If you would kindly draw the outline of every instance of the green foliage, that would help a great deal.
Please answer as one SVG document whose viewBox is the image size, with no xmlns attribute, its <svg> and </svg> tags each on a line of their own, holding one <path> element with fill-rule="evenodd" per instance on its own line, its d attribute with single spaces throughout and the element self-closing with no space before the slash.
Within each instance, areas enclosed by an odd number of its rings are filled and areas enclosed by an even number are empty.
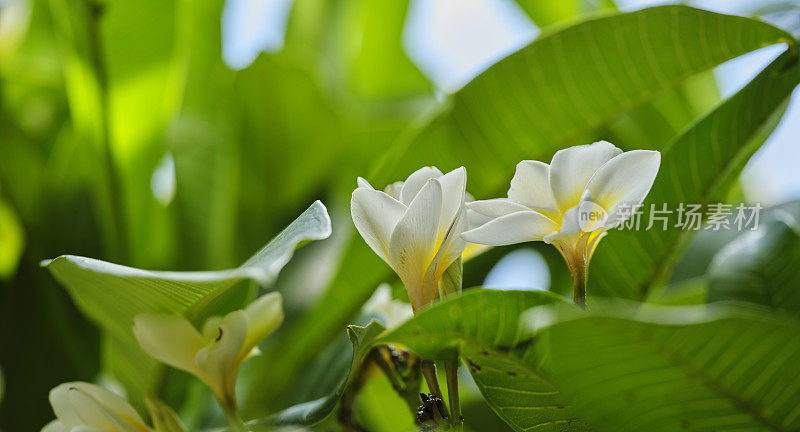
<svg viewBox="0 0 800 432">
<path fill-rule="evenodd" d="M 490 409 L 516 431 L 798 430 L 798 280 L 793 267 L 800 259 L 800 239 L 795 222 L 771 216 L 758 231 L 735 236 L 730 232 L 683 253 L 693 234 L 676 229 L 610 233 L 593 257 L 589 281 L 590 313 L 580 312 L 553 293 L 470 290 L 436 304 L 394 330 L 359 321 L 358 312 L 380 282 L 396 282 L 390 270 L 354 233 L 347 208 L 356 175 L 368 175 L 376 187 L 405 177 L 421 166 L 468 167 L 470 192 L 481 199 L 501 195 L 520 159 L 548 160 L 556 150 L 606 137 L 625 150 L 644 148 L 662 151 L 662 168 L 644 205 L 723 202 L 741 170 L 777 125 L 800 78 L 796 41 L 790 34 L 756 19 L 723 15 L 682 6 L 667 6 L 620 14 L 611 2 L 517 0 L 519 7 L 544 31 L 540 37 L 488 68 L 456 93 L 435 100 L 434 87 L 403 52 L 403 30 L 409 2 L 296 0 L 292 6 L 283 50 L 262 54 L 244 70 L 233 70 L 222 61 L 221 1 L 32 1 L 27 33 L 11 45 L 0 39 L 0 283 L 4 347 L 0 361 L 8 385 L 0 407 L 0 429 L 21 430 L 47 422 L 47 390 L 62 381 L 95 379 L 99 371 L 119 380 L 138 409 L 144 400 L 157 430 L 183 431 L 180 421 L 203 428 L 222 424 L 203 393 L 187 390 L 190 377 L 170 372 L 141 351 L 130 333 L 133 315 L 144 312 L 183 313 L 197 325 L 210 316 L 241 308 L 264 286 L 295 295 L 284 326 L 242 370 L 241 409 L 255 431 L 291 425 L 341 431 L 343 411 L 378 432 L 409 430 L 412 403 L 395 394 L 366 355 L 378 344 L 398 344 L 425 358 L 464 362 L 482 397 L 465 401 L 466 430 L 496 429 L 490 418 L 474 418 Z M 758 48 L 781 43 L 788 49 L 732 97 L 720 102 L 711 68 Z M 452 267 L 449 277 L 478 285 L 505 248 Z M 334 225 L 318 201 L 248 261 L 233 269 L 189 272 L 147 271 L 138 268 L 224 269 L 235 266 L 319 196 L 330 205 Z M 568 290 L 566 268 L 550 247 L 544 256 L 556 259 L 551 292 Z M 166 160 L 175 162 L 163 181 L 177 193 L 160 196 L 153 175 Z M 286 269 L 304 278 L 277 276 L 299 245 L 328 237 L 332 239 L 306 247 Z M 725 310 L 703 304 L 718 301 L 754 303 L 751 310 Z M 69 297 L 38 267 L 40 260 L 69 251 L 45 265 Z M 600 296 L 644 300 L 647 304 L 601 302 Z M 101 334 L 73 310 L 73 303 Z"/>
<path fill-rule="evenodd" d="M 792 91 L 800 81 L 800 70 L 797 66 L 797 55 L 793 45 L 740 91 L 691 127 L 662 151 L 662 162 L 659 176 L 643 205 L 648 211 L 652 203 L 658 211 L 665 203 L 668 209 L 677 210 L 680 203 L 706 205 L 713 202 L 720 202 L 731 183 L 737 176 L 749 158 L 763 143 L 780 120 Z M 663 231 L 658 225 L 653 229 L 610 236 L 599 248 L 593 259 L 589 294 L 610 295 L 631 298 L 642 298 L 653 287 L 664 283 L 693 232 L 672 226 Z"/>
<path fill-rule="evenodd" d="M 441 303 L 420 313 L 411 320 L 382 338 L 380 342 L 405 344 L 423 358 L 450 359 L 460 355 L 489 405 L 515 430 L 521 431 L 533 428 L 550 431 L 564 430 L 567 426 L 573 430 L 589 430 L 586 422 L 575 413 L 547 377 L 542 367 L 542 353 L 536 351 L 535 338 L 520 323 L 520 316 L 530 308 L 563 302 L 562 298 L 546 292 L 524 292 L 480 290 L 473 289 L 456 298 Z"/>
<path fill-rule="evenodd" d="M 793 219 L 786 213 L 787 221 L 779 219 L 762 225 L 758 230 L 745 233 L 721 249 L 715 257 L 709 270 L 709 301 L 743 301 L 763 305 L 770 308 L 800 312 L 800 277 L 794 265 L 800 261 L 800 235 Z"/>
<path fill-rule="evenodd" d="M 737 56 L 764 46 L 793 40 L 791 36 L 776 28 L 751 19 L 717 14 L 681 6 L 666 6 L 590 19 L 571 26 L 544 34 L 530 44 L 494 65 L 453 95 L 447 106 L 407 146 L 398 146 L 396 152 L 376 174 L 380 173 L 376 184 L 387 183 L 419 166 L 434 164 L 445 170 L 464 165 L 470 174 L 470 191 L 478 197 L 505 189 L 513 166 L 522 159 L 546 160 L 557 149 L 586 142 L 599 129 L 633 108 L 674 87 L 689 77 Z M 717 32 L 708 32 L 709 28 L 725 29 Z M 598 33 L 610 36 L 599 38 Z"/>
<path fill-rule="evenodd" d="M 385 330 L 384 325 L 374 321 L 365 327 L 349 326 L 347 332 L 353 347 L 352 361 L 347 375 L 332 393 L 319 399 L 288 408 L 266 419 L 252 422 L 247 424 L 254 432 L 262 430 L 268 431 L 282 425 L 308 425 L 320 423 L 333 412 L 346 392 L 352 388 L 353 383 L 357 378 L 358 371 L 369 352 L 374 346 L 378 336 Z"/>
<path fill-rule="evenodd" d="M 208 317 L 239 308 L 245 303 L 242 297 L 243 282 L 252 281 L 262 287 L 269 286 L 292 255 L 296 247 L 303 242 L 328 238 L 331 230 L 328 214 L 322 202 L 316 202 L 291 224 L 242 265 L 234 269 L 204 272 L 161 272 L 142 270 L 77 256 L 61 256 L 44 264 L 69 291 L 79 308 L 107 332 L 110 353 L 105 355 L 118 360 L 111 363 L 113 373 L 131 392 L 140 397 L 147 391 L 156 390 L 159 377 L 159 364 L 140 349 L 131 331 L 134 316 L 143 313 L 168 313 L 185 315 L 198 326 Z"/>
<path fill-rule="evenodd" d="M 670 308 L 643 312 L 629 317 L 619 314 L 582 316 L 556 323 L 543 330 L 550 341 L 550 363 L 554 381 L 595 429 L 602 431 L 749 430 L 789 431 L 797 429 L 798 371 L 795 366 L 798 360 L 798 321 L 780 316 L 771 316 L 759 313 L 729 313 L 696 309 Z"/>
</svg>

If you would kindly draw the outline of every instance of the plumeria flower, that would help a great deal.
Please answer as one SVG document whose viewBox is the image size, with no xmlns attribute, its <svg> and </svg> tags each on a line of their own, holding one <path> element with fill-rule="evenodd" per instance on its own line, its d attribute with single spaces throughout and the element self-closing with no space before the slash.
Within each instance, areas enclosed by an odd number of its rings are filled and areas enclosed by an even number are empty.
<svg viewBox="0 0 800 432">
<path fill-rule="evenodd" d="M 518 164 L 506 198 L 477 201 L 468 204 L 469 208 L 485 218 L 486 223 L 461 235 L 468 242 L 496 246 L 541 240 L 556 247 L 564 257 L 572 273 L 575 302 L 585 306 L 585 286 L 589 262 L 600 240 L 608 230 L 622 223 L 631 214 L 630 210 L 641 204 L 653 184 L 660 165 L 660 153 L 656 151 L 638 150 L 624 152 L 608 142 L 602 141 L 592 144 L 573 147 L 556 152 L 550 165 L 537 161 L 523 161 Z"/>
<path fill-rule="evenodd" d="M 415 312 L 435 301 L 440 276 L 464 251 L 466 243 L 459 235 L 468 227 L 465 206 L 466 170 L 462 167 L 443 175 L 436 167 L 424 167 L 411 174 L 406 181 L 389 185 L 385 191 L 378 191 L 362 178 L 357 179 L 359 187 L 352 193 L 351 212 L 355 226 L 368 245 L 398 274 L 405 286 Z"/>
<path fill-rule="evenodd" d="M 407 302 L 393 299 L 390 285 L 386 283 L 382 283 L 376 290 L 370 299 L 363 305 L 363 312 L 370 315 L 378 316 L 384 323 L 389 330 L 398 327 L 413 316 L 413 311 Z"/>
<path fill-rule="evenodd" d="M 51 422 L 43 428 L 41 432 L 152 432 L 134 408 L 123 398 L 100 386 L 83 382 L 62 383 L 50 392 L 49 399 L 57 419 Z"/>
<path fill-rule="evenodd" d="M 261 341 L 277 329 L 283 320 L 282 299 L 280 293 L 274 292 L 260 297 L 242 310 L 238 310 L 221 317 L 213 317 L 207 320 L 201 332 L 196 329 L 188 319 L 182 316 L 163 314 L 140 314 L 135 317 L 133 330 L 135 336 L 143 350 L 159 361 L 197 376 L 209 386 L 232 421 L 240 422 L 236 411 L 235 390 L 236 378 L 243 363 L 259 353 L 257 346 Z"/>
</svg>

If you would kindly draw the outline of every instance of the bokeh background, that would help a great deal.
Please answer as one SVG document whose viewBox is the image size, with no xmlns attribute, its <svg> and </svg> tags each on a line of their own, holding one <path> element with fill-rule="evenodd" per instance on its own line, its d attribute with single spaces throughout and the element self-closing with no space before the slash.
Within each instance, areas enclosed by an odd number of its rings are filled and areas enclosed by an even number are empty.
<svg viewBox="0 0 800 432">
<path fill-rule="evenodd" d="M 333 217 L 333 238 L 302 250 L 282 275 L 277 286 L 286 295 L 290 318 L 271 352 L 275 358 L 286 353 L 287 361 L 274 360 L 263 368 L 313 365 L 314 345 L 333 352 L 345 342 L 341 325 L 287 349 L 292 336 L 315 329 L 311 318 L 337 291 L 366 278 L 376 287 L 382 274 L 355 275 L 340 269 L 352 234 L 347 203 L 357 175 L 372 174 L 387 156 L 401 147 L 415 128 L 482 70 L 536 38 L 541 30 L 616 8 L 627 11 L 670 2 L 637 1 L 435 0 L 313 0 L 141 1 L 0 0 L 0 378 L 0 430 L 36 431 L 53 417 L 47 401 L 48 390 L 62 381 L 83 380 L 115 384 L 103 367 L 107 351 L 102 334 L 76 310 L 66 293 L 38 263 L 61 254 L 83 255 L 148 269 L 219 269 L 237 266 L 317 198 L 325 201 Z M 772 206 L 800 199 L 800 103 L 795 96 L 777 129 L 745 169 L 734 192 L 740 200 Z M 472 285 L 540 289 L 565 285 L 566 276 L 554 251 L 527 247 L 499 249 L 478 260 L 466 276 Z M 701 77 L 704 91 L 691 93 L 684 102 L 696 116 L 738 90 L 780 53 L 783 47 L 768 47 L 721 65 Z M 783 13 L 800 8 L 795 2 L 715 0 L 688 3 L 712 11 L 760 17 L 797 34 L 800 14 Z M 276 392 L 251 411 L 271 410 L 316 396 L 314 392 L 292 392 L 290 383 L 271 380 Z M 206 396 L 175 397 L 183 416 L 202 426 Z M 670 136 L 691 121 L 682 111 L 659 110 L 663 136 Z M 355 297 L 333 323 L 353 321 L 371 291 Z M 474 410 L 483 410 L 491 428 L 491 411 L 476 401 Z M 324 388 L 320 377 L 306 378 Z"/>
</svg>

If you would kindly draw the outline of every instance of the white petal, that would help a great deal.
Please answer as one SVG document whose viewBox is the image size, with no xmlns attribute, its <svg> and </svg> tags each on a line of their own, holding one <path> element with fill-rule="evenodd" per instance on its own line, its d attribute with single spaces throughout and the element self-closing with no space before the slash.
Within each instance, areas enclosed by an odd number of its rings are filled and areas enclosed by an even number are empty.
<svg viewBox="0 0 800 432">
<path fill-rule="evenodd" d="M 442 207 L 439 222 L 438 239 L 442 240 L 447 232 L 453 224 L 454 219 L 459 212 L 465 201 L 465 191 L 467 178 L 466 170 L 463 166 L 442 176 L 437 179 L 440 184 L 442 191 Z"/>
<path fill-rule="evenodd" d="M 53 420 L 42 428 L 40 432 L 70 432 L 70 430 L 65 427 L 59 420 Z"/>
<path fill-rule="evenodd" d="M 358 188 L 353 193 L 351 201 L 351 213 L 355 226 L 368 245 L 385 261 L 389 264 L 389 244 L 393 230 L 405 211 L 407 207 L 383 192 L 365 188 Z"/>
<path fill-rule="evenodd" d="M 207 346 L 198 351 L 195 357 L 195 362 L 208 376 L 207 383 L 219 397 L 224 394 L 233 395 L 233 387 L 238 370 L 240 355 L 247 336 L 248 324 L 247 314 L 241 310 L 228 313 L 219 323 L 216 335 Z"/>
<path fill-rule="evenodd" d="M 562 215 L 569 209 L 577 205 L 590 179 L 599 168 L 608 161 L 621 153 L 620 149 L 605 141 L 601 141 L 588 145 L 575 146 L 558 151 L 553 157 L 550 167 L 550 185 L 557 206 Z"/>
<path fill-rule="evenodd" d="M 584 232 L 581 230 L 579 218 L 579 207 L 575 205 L 575 207 L 568 209 L 563 216 L 561 226 L 559 230 L 548 235 L 543 238 L 544 242 L 549 244 L 558 243 L 564 243 L 569 245 L 574 248 L 579 238 Z"/>
<path fill-rule="evenodd" d="M 63 383 L 50 392 L 50 402 L 56 415 L 63 426 L 69 430 L 79 426 L 90 426 L 105 430 L 139 431 L 147 430 L 142 419 L 132 406 L 120 396 L 102 387 L 93 384 L 82 382 Z"/>
<path fill-rule="evenodd" d="M 404 184 L 401 180 L 388 185 L 384 188 L 384 192 L 393 198 L 399 201 L 401 191 Z"/>
<path fill-rule="evenodd" d="M 558 225 L 550 219 L 543 215 L 534 211 L 529 210 L 508 214 L 492 220 L 480 227 L 463 233 L 462 238 L 467 242 L 493 246 L 499 246 L 538 240 L 558 229 Z"/>
<path fill-rule="evenodd" d="M 432 302 L 435 298 L 438 281 L 441 276 L 444 272 L 455 260 L 461 256 L 467 245 L 465 240 L 461 238 L 461 234 L 468 229 L 468 219 L 466 213 L 466 208 L 462 207 L 461 211 L 457 213 L 456 218 L 447 232 L 441 244 L 427 270 L 423 293 L 426 302 Z"/>
<path fill-rule="evenodd" d="M 480 214 L 490 218 L 495 218 L 521 211 L 530 211 L 530 208 L 522 204 L 503 198 L 499 198 L 495 199 L 474 201 L 466 204 L 468 208 Z"/>
<path fill-rule="evenodd" d="M 365 179 L 361 177 L 358 177 L 357 180 L 358 187 L 361 187 L 369 189 L 374 189 L 370 183 Z"/>
<path fill-rule="evenodd" d="M 515 175 L 512 179 L 508 195 L 509 200 L 516 202 L 544 214 L 551 216 L 557 213 L 549 178 L 550 174 L 550 169 L 549 165 L 539 161 L 524 160 L 517 164 Z"/>
<path fill-rule="evenodd" d="M 641 204 L 651 188 L 659 169 L 660 163 L 660 155 L 659 151 L 639 150 L 624 153 L 612 159 L 602 166 L 590 180 L 587 189 L 591 194 L 592 201 L 604 208 L 608 213 L 606 229 L 615 226 L 622 222 L 618 214 L 621 206 L 631 207 Z"/>
<path fill-rule="evenodd" d="M 404 183 L 401 190 L 399 200 L 408 207 L 414 198 L 419 192 L 428 180 L 440 177 L 444 174 L 436 167 L 423 167 L 411 174 Z"/>
<path fill-rule="evenodd" d="M 422 283 L 429 264 L 434 257 L 437 238 L 442 197 L 441 187 L 438 181 L 431 179 L 423 187 L 410 204 L 406 212 L 398 223 L 391 237 L 390 248 L 391 264 L 404 283 L 415 309 L 424 305 L 422 295 Z"/>
<path fill-rule="evenodd" d="M 133 333 L 143 350 L 156 359 L 166 364 L 198 375 L 199 370 L 194 360 L 197 351 L 205 345 L 205 340 L 189 321 L 182 316 L 163 314 L 139 314 L 134 319 Z"/>
<path fill-rule="evenodd" d="M 247 336 L 239 356 L 246 355 L 263 340 L 277 329 L 283 321 L 284 316 L 281 293 L 273 292 L 264 295 L 257 299 L 245 308 L 244 312 L 247 316 L 248 320 Z"/>
</svg>

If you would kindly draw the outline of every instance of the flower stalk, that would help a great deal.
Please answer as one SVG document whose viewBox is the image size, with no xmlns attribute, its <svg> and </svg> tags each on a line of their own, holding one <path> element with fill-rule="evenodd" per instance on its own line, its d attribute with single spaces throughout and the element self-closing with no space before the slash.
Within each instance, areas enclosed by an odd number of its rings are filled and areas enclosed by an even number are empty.
<svg viewBox="0 0 800 432">
<path fill-rule="evenodd" d="M 432 395 L 444 401 L 444 398 L 438 380 L 435 363 L 430 360 L 422 360 L 422 373 L 425 379 L 429 389 Z M 445 406 L 444 409 L 444 415 L 449 418 L 449 412 Z"/>
<path fill-rule="evenodd" d="M 455 363 L 445 362 L 445 370 L 447 382 L 449 402 L 451 415 L 451 425 L 456 428 L 460 428 L 460 426 L 463 422 L 463 418 L 461 413 L 458 383 L 458 371 L 459 365 L 457 361 Z"/>
</svg>

